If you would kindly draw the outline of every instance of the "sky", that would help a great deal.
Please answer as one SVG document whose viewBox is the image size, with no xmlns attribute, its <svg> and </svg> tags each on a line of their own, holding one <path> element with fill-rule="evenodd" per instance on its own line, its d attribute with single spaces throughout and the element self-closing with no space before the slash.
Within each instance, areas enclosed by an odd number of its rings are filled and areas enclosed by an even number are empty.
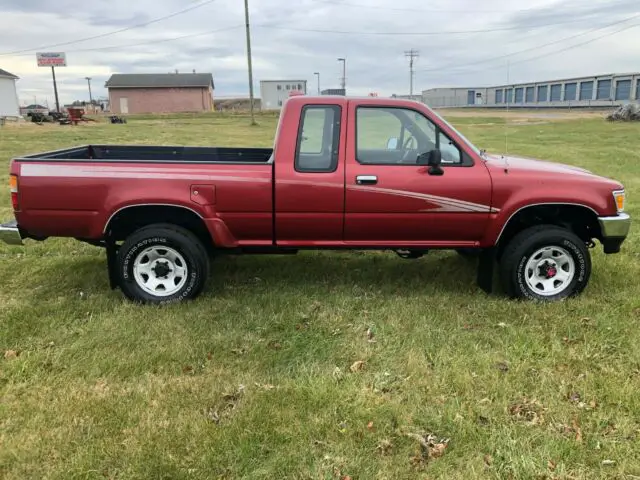
<svg viewBox="0 0 640 480">
<path fill-rule="evenodd" d="M 346 57 L 348 95 L 365 95 L 374 92 L 381 96 L 409 93 L 409 63 L 403 52 L 413 48 L 420 52 L 415 64 L 414 94 L 428 88 L 456 86 L 477 87 L 529 81 L 540 81 L 577 76 L 640 71 L 640 26 L 640 1 L 631 0 L 404 0 L 249 0 L 255 96 L 259 96 L 259 81 L 273 79 L 307 79 L 310 94 L 317 88 L 315 72 L 319 72 L 321 88 L 339 88 L 342 66 L 337 57 Z M 90 76 L 94 98 L 106 97 L 105 83 L 112 73 L 152 73 L 185 72 L 213 73 L 216 97 L 249 96 L 243 0 L 1 0 L 0 5 L 0 67 L 20 77 L 17 86 L 21 105 L 34 102 L 55 104 L 50 69 L 36 66 L 36 51 L 66 52 L 68 66 L 56 69 L 60 103 L 89 99 L 86 77 Z M 153 21 L 187 9 L 184 13 Z"/>
</svg>

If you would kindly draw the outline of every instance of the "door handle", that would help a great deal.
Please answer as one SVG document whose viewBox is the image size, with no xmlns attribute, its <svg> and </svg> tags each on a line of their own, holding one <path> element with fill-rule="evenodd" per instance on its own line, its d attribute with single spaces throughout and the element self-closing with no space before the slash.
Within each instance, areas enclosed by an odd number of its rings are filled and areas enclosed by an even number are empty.
<svg viewBox="0 0 640 480">
<path fill-rule="evenodd" d="M 359 185 L 373 185 L 377 184 L 378 178 L 377 180 L 377 176 L 371 175 L 358 175 L 360 176 L 356 176 L 356 183 Z"/>
</svg>

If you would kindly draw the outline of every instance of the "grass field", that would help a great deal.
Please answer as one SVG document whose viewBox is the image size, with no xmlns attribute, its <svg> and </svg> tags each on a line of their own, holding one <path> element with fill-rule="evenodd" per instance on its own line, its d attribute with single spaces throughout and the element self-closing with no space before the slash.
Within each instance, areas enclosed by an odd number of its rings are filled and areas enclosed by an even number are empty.
<svg viewBox="0 0 640 480">
<path fill-rule="evenodd" d="M 640 479 L 640 232 L 635 227 L 621 254 L 606 257 L 599 247 L 593 251 L 594 271 L 590 285 L 580 298 L 552 305 L 512 302 L 499 295 L 487 296 L 474 285 L 475 265 L 450 252 L 434 252 L 417 261 L 405 261 L 390 253 L 306 253 L 293 257 L 224 257 L 213 262 L 211 284 L 196 302 L 162 308 L 135 306 L 108 287 L 103 251 L 71 240 L 29 241 L 25 247 L 0 246 L 0 476 L 5 479 L 203 479 L 222 478 L 281 479 L 529 478 Z M 506 124 L 498 112 L 493 116 L 454 116 L 452 121 L 482 149 L 504 151 L 506 127 L 509 131 L 509 151 L 579 165 L 625 182 L 629 213 L 640 218 L 640 125 L 607 123 L 598 117 L 547 119 Z M 188 116 L 131 118 L 127 125 L 36 126 L 30 125 L 0 127 L 0 179 L 6 186 L 9 159 L 16 155 L 87 143 L 122 143 L 271 146 L 277 118 L 260 117 L 260 127 L 251 127 L 243 116 Z M 8 188 L 0 197 L 0 219 L 11 218 Z M 429 448 L 421 447 L 419 436 L 436 436 Z"/>
</svg>

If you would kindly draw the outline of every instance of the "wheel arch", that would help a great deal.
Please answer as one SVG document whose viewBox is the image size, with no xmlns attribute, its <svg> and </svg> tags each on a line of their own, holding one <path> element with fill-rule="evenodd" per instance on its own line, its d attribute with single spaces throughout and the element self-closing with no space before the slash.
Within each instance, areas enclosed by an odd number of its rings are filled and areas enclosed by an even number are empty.
<svg viewBox="0 0 640 480">
<path fill-rule="evenodd" d="M 156 223 L 169 223 L 185 228 L 196 235 L 206 248 L 213 248 L 214 240 L 208 229 L 203 217 L 194 209 L 179 204 L 135 204 L 124 206 L 114 211 L 106 222 L 103 229 L 103 236 L 108 237 L 115 241 L 122 240 L 138 229 Z"/>
<path fill-rule="evenodd" d="M 540 224 L 550 224 L 570 229 L 584 241 L 589 243 L 593 238 L 602 239 L 602 234 L 598 219 L 598 214 L 595 209 L 585 204 L 558 202 L 549 202 L 522 206 L 511 214 L 502 227 L 492 244 L 500 250 L 516 235 L 526 228 Z"/>
</svg>

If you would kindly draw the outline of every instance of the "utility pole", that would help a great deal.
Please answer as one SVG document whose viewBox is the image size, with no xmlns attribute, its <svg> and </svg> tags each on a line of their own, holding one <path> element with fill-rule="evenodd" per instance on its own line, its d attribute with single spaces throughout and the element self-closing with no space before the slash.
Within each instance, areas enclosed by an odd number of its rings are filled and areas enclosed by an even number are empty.
<svg viewBox="0 0 640 480">
<path fill-rule="evenodd" d="M 250 30 L 249 13 L 248 0 L 244 0 L 245 12 L 246 38 L 247 55 L 250 99 L 251 125 L 257 125 L 254 115 L 254 104 L 253 81 L 252 64 L 251 51 Z"/>
<path fill-rule="evenodd" d="M 60 113 L 60 109 L 58 95 L 56 79 L 55 72 L 55 67 L 52 65 L 51 67 L 53 79 L 54 92 L 56 105 L 56 111 Z"/>
<path fill-rule="evenodd" d="M 343 89 L 345 96 L 346 94 L 346 59 L 344 58 L 338 58 L 337 60 L 343 64 L 343 74 L 341 80 L 341 88 Z"/>
<path fill-rule="evenodd" d="M 320 73 L 318 72 L 314 72 L 314 76 L 315 74 L 317 77 L 317 94 L 320 95 Z"/>
<path fill-rule="evenodd" d="M 419 53 L 416 49 L 412 49 L 404 52 L 405 57 L 409 58 L 410 72 L 410 96 L 412 99 L 413 95 L 414 72 L 414 59 L 417 59 L 419 57 Z"/>
<path fill-rule="evenodd" d="M 88 87 L 89 91 L 90 105 L 93 105 L 92 95 L 91 88 L 91 77 L 85 77 L 86 81 L 87 79 Z"/>
</svg>

